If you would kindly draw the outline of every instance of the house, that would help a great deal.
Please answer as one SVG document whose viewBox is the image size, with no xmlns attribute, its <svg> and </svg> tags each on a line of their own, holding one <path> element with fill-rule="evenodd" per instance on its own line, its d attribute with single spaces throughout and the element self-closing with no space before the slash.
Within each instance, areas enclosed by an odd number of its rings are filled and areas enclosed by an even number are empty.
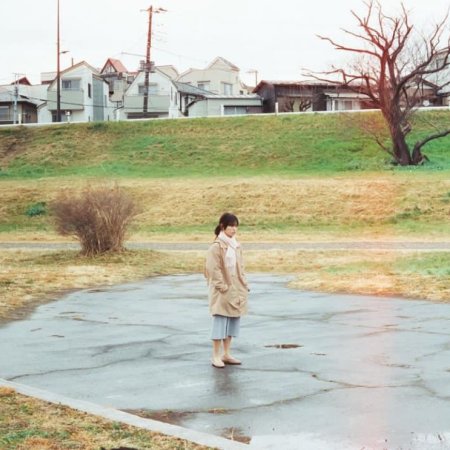
<svg viewBox="0 0 450 450">
<path fill-rule="evenodd" d="M 41 104 L 45 103 L 46 93 L 45 86 L 39 85 L 32 86 L 25 76 L 15 82 L 7 85 L 0 86 L 0 124 L 29 123 L 38 123 L 38 109 Z"/>
<path fill-rule="evenodd" d="M 216 57 L 205 69 L 196 69 L 192 68 L 181 74 L 176 80 L 178 82 L 191 84 L 191 85 L 218 95 L 244 95 L 249 93 L 248 89 L 239 77 L 240 71 L 238 67 L 222 57 Z"/>
<path fill-rule="evenodd" d="M 128 71 L 121 61 L 113 58 L 108 58 L 100 72 L 101 77 L 108 83 L 109 89 L 109 97 L 111 102 L 115 103 L 117 108 L 123 106 L 124 97 L 125 93 L 134 80 L 138 72 L 132 72 Z"/>
<path fill-rule="evenodd" d="M 149 74 L 149 78 L 147 102 L 147 112 L 144 112 L 145 84 L 145 71 L 141 70 L 137 75 L 127 90 L 124 96 L 123 111 L 126 119 L 133 119 L 153 117 L 154 118 L 169 117 L 170 97 L 172 80 L 178 76 L 177 70 L 172 66 L 156 66 Z"/>
<path fill-rule="evenodd" d="M 372 105 L 369 98 L 365 95 L 332 83 L 319 82 L 313 81 L 275 81 L 263 80 L 254 88 L 253 92 L 259 94 L 263 100 L 263 113 L 273 113 L 277 111 L 276 106 L 278 104 L 278 112 L 330 111 L 364 109 L 370 109 Z"/>
<path fill-rule="evenodd" d="M 111 120 L 114 118 L 114 106 L 109 99 L 109 85 L 101 76 L 100 72 L 84 61 L 82 61 L 60 72 L 60 98 L 61 120 L 66 121 L 85 122 Z M 47 102 L 45 107 L 40 108 L 39 115 L 39 122 L 56 122 L 57 98 L 57 93 L 56 78 L 48 85 L 47 94 Z"/>
<path fill-rule="evenodd" d="M 423 98 L 421 102 L 422 106 L 450 106 L 450 57 L 448 54 L 446 49 L 437 52 L 430 65 L 430 69 L 440 69 L 437 72 L 425 75 L 418 84 Z"/>
<path fill-rule="evenodd" d="M 238 95 L 226 95 L 216 94 L 190 84 L 173 81 L 170 98 L 170 104 L 169 117 L 202 117 L 228 115 L 233 115 L 254 114 L 262 112 L 262 100 L 260 96 L 256 94 Z"/>
</svg>

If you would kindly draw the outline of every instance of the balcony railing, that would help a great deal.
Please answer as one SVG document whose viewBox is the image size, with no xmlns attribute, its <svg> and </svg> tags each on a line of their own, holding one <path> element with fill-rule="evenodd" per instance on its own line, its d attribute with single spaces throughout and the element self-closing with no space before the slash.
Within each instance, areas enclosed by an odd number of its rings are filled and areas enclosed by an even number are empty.
<svg viewBox="0 0 450 450">
<path fill-rule="evenodd" d="M 162 111 L 160 112 L 168 111 L 170 103 L 170 95 L 161 95 L 149 94 L 148 99 L 148 110 L 151 111 Z M 143 93 L 138 95 L 125 95 L 124 100 L 124 110 L 131 112 L 138 112 L 143 110 L 143 101 L 144 97 Z"/>
<path fill-rule="evenodd" d="M 84 110 L 84 91 L 81 89 L 71 90 L 61 89 L 61 110 Z M 47 96 L 48 101 L 47 106 L 49 110 L 57 110 L 57 94 L 56 90 L 48 91 Z"/>
</svg>

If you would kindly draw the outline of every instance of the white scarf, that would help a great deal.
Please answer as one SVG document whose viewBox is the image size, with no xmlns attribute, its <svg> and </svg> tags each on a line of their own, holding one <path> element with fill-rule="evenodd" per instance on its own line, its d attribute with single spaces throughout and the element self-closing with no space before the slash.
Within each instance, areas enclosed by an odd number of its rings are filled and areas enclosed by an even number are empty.
<svg viewBox="0 0 450 450">
<path fill-rule="evenodd" d="M 236 265 L 237 261 L 236 256 L 236 250 L 240 245 L 235 237 L 229 238 L 223 231 L 219 233 L 218 239 L 225 243 L 227 246 L 227 251 L 225 257 L 225 264 L 227 268 L 231 274 L 236 274 Z"/>
</svg>

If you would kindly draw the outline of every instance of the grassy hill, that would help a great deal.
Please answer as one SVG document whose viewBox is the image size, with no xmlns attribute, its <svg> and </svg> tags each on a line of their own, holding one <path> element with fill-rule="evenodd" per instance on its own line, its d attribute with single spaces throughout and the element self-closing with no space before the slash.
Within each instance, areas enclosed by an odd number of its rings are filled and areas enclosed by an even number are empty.
<svg viewBox="0 0 450 450">
<path fill-rule="evenodd" d="M 5 178 L 30 178 L 73 175 L 82 176 L 149 177 L 232 175 L 259 175 L 263 174 L 290 175 L 354 171 L 383 171 L 392 169 L 389 155 L 381 151 L 368 134 L 361 131 L 361 124 L 376 124 L 379 120 L 379 113 L 354 113 L 350 114 L 317 114 L 174 120 L 160 120 L 144 122 L 115 122 L 38 127 L 0 128 L 0 177 Z M 425 169 L 450 170 L 450 136 L 430 143 L 424 150 L 432 162 Z M 436 124 L 441 125 L 450 124 L 450 111 L 430 111 L 419 115 L 411 141 L 422 136 Z"/>
<path fill-rule="evenodd" d="M 361 131 L 360 123 L 378 125 L 378 113 L 353 113 L 349 114 L 317 114 L 245 117 L 63 125 L 46 127 L 0 128 L 0 232 L 4 239 L 55 239 L 55 234 L 46 207 L 62 189 L 77 193 L 89 184 L 117 182 L 133 195 L 142 210 L 132 234 L 142 239 L 194 239 L 196 235 L 209 236 L 217 217 L 225 210 L 232 210 L 244 219 L 242 231 L 255 239 L 315 239 L 393 237 L 400 236 L 445 238 L 450 232 L 449 210 L 450 198 L 450 136 L 430 143 L 425 150 L 431 162 L 425 166 L 403 168 L 391 166 L 389 155 L 382 152 L 369 136 Z M 450 111 L 429 111 L 418 116 L 412 140 L 421 137 L 436 124 L 441 126 L 450 123 Z"/>
</svg>

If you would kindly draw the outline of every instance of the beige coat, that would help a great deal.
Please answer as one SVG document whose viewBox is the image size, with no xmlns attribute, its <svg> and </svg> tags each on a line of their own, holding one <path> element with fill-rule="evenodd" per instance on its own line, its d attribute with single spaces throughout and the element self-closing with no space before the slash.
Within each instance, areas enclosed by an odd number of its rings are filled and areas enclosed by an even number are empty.
<svg viewBox="0 0 450 450">
<path fill-rule="evenodd" d="M 227 246 L 223 241 L 215 240 L 208 250 L 206 260 L 205 275 L 207 279 L 209 288 L 209 310 L 212 315 L 221 315 L 229 317 L 238 317 L 247 313 L 247 305 L 248 287 L 244 272 L 242 253 L 240 245 L 236 250 L 237 269 L 235 277 L 231 275 L 225 265 L 225 255 L 227 250 Z"/>
</svg>

